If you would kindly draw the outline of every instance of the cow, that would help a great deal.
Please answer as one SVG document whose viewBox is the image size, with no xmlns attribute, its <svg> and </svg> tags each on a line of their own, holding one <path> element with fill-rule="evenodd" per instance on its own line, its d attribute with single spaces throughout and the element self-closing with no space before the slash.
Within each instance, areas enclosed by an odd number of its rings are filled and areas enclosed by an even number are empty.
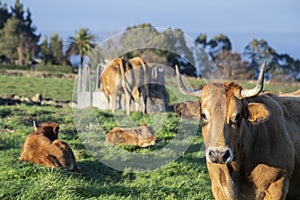
<svg viewBox="0 0 300 200">
<path fill-rule="evenodd" d="M 176 113 L 179 117 L 181 117 L 185 119 L 199 120 L 200 119 L 199 102 L 195 101 L 188 101 L 181 103 L 177 103 L 174 107 L 174 109 Z"/>
<path fill-rule="evenodd" d="M 142 110 L 145 114 L 146 110 L 146 98 L 148 93 L 147 80 L 147 64 L 139 57 L 135 57 L 128 60 L 121 58 L 115 58 L 110 62 L 102 73 L 100 77 L 100 82 L 102 86 L 102 90 L 104 93 L 106 100 L 106 107 L 108 111 L 111 98 L 112 106 L 112 112 L 116 112 L 117 102 L 117 97 L 122 100 L 122 107 L 126 109 L 126 114 L 130 114 L 130 103 L 131 99 L 135 102 L 137 111 L 139 108 L 138 104 L 142 96 Z"/>
<path fill-rule="evenodd" d="M 21 161 L 25 161 L 53 168 L 60 167 L 58 168 L 63 168 L 70 171 L 79 172 L 79 169 L 76 163 L 75 157 L 72 150 L 67 143 L 59 139 L 58 138 L 59 126 L 54 122 L 46 122 L 40 126 L 35 128 L 36 130 L 28 135 L 23 146 L 20 158 Z"/>
<path fill-rule="evenodd" d="M 292 92 L 280 94 L 280 96 L 298 96 L 299 98 L 300 94 L 300 89 Z"/>
<path fill-rule="evenodd" d="M 239 85 L 233 82 L 227 82 L 223 83 L 215 82 L 209 82 L 200 90 L 192 91 L 186 88 L 182 80 L 177 65 L 176 70 L 178 82 L 178 87 L 183 94 L 194 96 L 201 98 L 199 107 L 202 123 L 202 135 L 206 149 L 206 162 L 211 182 L 212 191 L 215 199 L 267 199 L 271 200 L 280 199 L 300 199 L 300 97 L 291 97 L 277 96 L 270 93 L 261 93 L 263 86 L 263 79 L 266 65 L 265 61 L 260 72 L 257 84 L 253 89 L 244 89 Z"/>
<path fill-rule="evenodd" d="M 135 84 L 134 88 L 132 90 L 132 96 L 134 100 L 135 104 L 135 111 L 139 111 L 139 106 L 140 98 L 142 98 L 142 109 L 141 109 L 143 113 L 147 113 L 146 101 L 149 96 L 149 92 L 148 83 L 150 80 L 149 74 L 150 74 L 148 65 L 147 64 L 141 57 L 135 57 L 128 60 L 131 65 L 133 70 L 134 70 Z"/>
<path fill-rule="evenodd" d="M 102 73 L 100 77 L 100 82 L 102 86 L 102 90 L 105 96 L 106 100 L 106 109 L 109 110 L 110 101 L 111 99 L 112 106 L 112 110 L 113 114 L 116 110 L 117 106 L 117 97 L 122 98 L 123 103 L 122 104 L 123 108 L 125 106 L 126 113 L 130 115 L 130 98 L 131 88 L 133 88 L 135 84 L 134 79 L 132 74 L 132 78 L 129 78 L 125 79 L 125 73 L 129 71 L 129 73 L 133 73 L 131 65 L 129 64 L 127 60 L 120 58 L 115 58 L 110 62 Z"/>
<path fill-rule="evenodd" d="M 106 134 L 106 138 L 105 143 L 111 143 L 115 145 L 121 144 L 124 145 L 131 145 L 141 147 L 146 147 L 150 146 L 155 145 L 156 141 L 156 138 L 153 129 L 145 124 L 141 124 L 140 126 L 132 128 L 124 128 L 116 127 L 114 128 Z"/>
</svg>

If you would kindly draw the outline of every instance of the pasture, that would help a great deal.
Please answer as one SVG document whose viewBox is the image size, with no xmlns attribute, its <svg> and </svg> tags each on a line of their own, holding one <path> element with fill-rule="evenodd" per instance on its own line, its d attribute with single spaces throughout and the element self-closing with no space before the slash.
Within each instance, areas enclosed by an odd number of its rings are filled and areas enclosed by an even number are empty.
<svg viewBox="0 0 300 200">
<path fill-rule="evenodd" d="M 0 106 L 0 199 L 206 199 L 213 199 L 210 187 L 210 181 L 208 176 L 204 157 L 200 153 L 202 141 L 200 128 L 193 138 L 191 146 L 177 159 L 156 170 L 142 173 L 132 173 L 132 169 L 129 168 L 123 171 L 117 171 L 99 162 L 85 146 L 74 125 L 72 108 L 57 108 L 49 106 L 40 107 L 36 106 L 27 106 L 22 104 L 13 106 Z M 22 146 L 27 134 L 34 130 L 32 123 L 33 119 L 38 123 L 49 121 L 55 121 L 61 126 L 59 138 L 67 142 L 74 151 L 79 167 L 84 175 L 80 176 L 61 170 L 42 167 L 19 161 Z M 45 97 L 49 97 L 60 100 L 72 100 L 73 80 L 68 80 L 45 78 L 29 78 L 17 76 L 0 76 L 0 95 L 9 94 L 16 94 L 30 97 L 39 92 Z M 182 121 L 173 113 L 167 113 L 165 122 L 156 134 L 159 139 L 157 145 L 143 149 L 126 146 L 115 147 L 125 151 L 143 154 L 160 149 L 171 141 L 177 134 L 179 125 Z M 112 129 L 116 124 L 114 116 L 109 112 L 95 110 L 97 118 L 104 130 L 98 133 L 100 143 L 108 130 Z M 155 126 L 160 116 L 151 117 L 134 111 L 131 115 L 132 120 L 137 123 L 145 122 L 150 126 Z M 267 89 L 277 92 L 288 92 L 299 89 L 299 85 L 276 85 L 266 84 Z M 184 122 L 188 126 L 198 126 L 198 122 Z M 252 87 L 253 83 L 242 83 L 248 87 Z M 171 94 L 171 102 L 175 101 Z M 196 84 L 194 79 L 191 84 Z M 92 138 L 97 140 L 97 136 Z"/>
</svg>

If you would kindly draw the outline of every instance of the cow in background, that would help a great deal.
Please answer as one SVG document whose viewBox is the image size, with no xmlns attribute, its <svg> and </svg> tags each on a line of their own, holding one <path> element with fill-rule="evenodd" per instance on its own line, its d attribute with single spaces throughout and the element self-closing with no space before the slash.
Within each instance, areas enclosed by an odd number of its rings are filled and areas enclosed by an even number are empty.
<svg viewBox="0 0 300 200">
<path fill-rule="evenodd" d="M 178 103 L 174 106 L 174 110 L 178 116 L 183 118 L 186 119 L 200 120 L 200 115 L 199 106 L 200 106 L 199 102 L 193 101 L 187 101 L 182 103 Z"/>
<path fill-rule="evenodd" d="M 116 127 L 114 128 L 106 134 L 106 138 L 105 143 L 111 143 L 115 145 L 121 144 L 124 145 L 131 145 L 141 147 L 146 147 L 150 146 L 155 145 L 156 141 L 156 138 L 153 129 L 145 124 L 132 128 L 124 128 Z"/>
<path fill-rule="evenodd" d="M 300 98 L 289 96 L 278 96 L 268 93 L 260 94 L 263 88 L 264 71 L 266 64 L 263 64 L 256 87 L 252 89 L 244 89 L 239 85 L 233 82 L 227 82 L 223 83 L 215 82 L 210 82 L 204 86 L 202 90 L 193 91 L 186 89 L 182 81 L 177 66 L 176 70 L 178 81 L 178 85 L 182 93 L 200 98 L 199 110 L 201 114 L 202 126 L 202 134 L 206 148 L 206 161 L 210 177 L 213 194 L 216 200 L 233 199 L 231 200 L 256 199 L 278 200 L 285 199 L 300 199 Z"/>
<path fill-rule="evenodd" d="M 79 172 L 76 162 L 75 157 L 72 150 L 68 144 L 58 138 L 59 127 L 56 123 L 52 122 L 45 122 L 40 127 L 36 127 L 36 130 L 32 133 L 28 135 L 23 146 L 22 151 L 20 158 L 21 161 L 25 161 L 49 167 L 55 168 L 57 167 L 66 169 L 75 172 Z"/>
<path fill-rule="evenodd" d="M 149 96 L 149 91 L 148 84 L 150 80 L 150 73 L 149 68 L 146 62 L 140 57 L 135 57 L 128 60 L 132 67 L 134 71 L 135 85 L 131 92 L 133 99 L 135 103 L 135 111 L 139 111 L 140 109 L 139 110 L 140 97 L 142 100 L 142 106 L 141 110 L 143 113 L 147 113 L 146 103 L 147 99 Z"/>
<path fill-rule="evenodd" d="M 292 92 L 280 94 L 280 96 L 293 96 L 298 97 L 296 96 L 300 97 L 300 89 Z"/>
<path fill-rule="evenodd" d="M 128 61 L 121 58 L 115 58 L 110 62 L 102 73 L 100 77 L 100 82 L 102 86 L 102 90 L 105 96 L 106 100 L 106 109 L 109 110 L 110 101 L 112 104 L 112 112 L 114 113 L 117 108 L 117 98 L 122 99 L 122 104 L 123 110 L 125 105 L 126 114 L 130 114 L 130 105 L 131 93 L 132 89 L 135 85 L 135 81 L 133 71 L 131 65 Z M 129 72 L 128 73 L 125 79 L 125 73 Z"/>
</svg>

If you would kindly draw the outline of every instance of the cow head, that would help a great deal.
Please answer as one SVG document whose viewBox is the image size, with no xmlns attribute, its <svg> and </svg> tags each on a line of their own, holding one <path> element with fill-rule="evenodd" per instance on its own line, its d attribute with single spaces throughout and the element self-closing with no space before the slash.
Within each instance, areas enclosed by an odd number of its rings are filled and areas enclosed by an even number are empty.
<svg viewBox="0 0 300 200">
<path fill-rule="evenodd" d="M 141 134 L 137 137 L 139 137 L 138 144 L 138 146 L 143 147 L 152 146 L 156 144 L 156 139 L 153 129 L 151 127 L 147 126 L 148 125 L 144 123 L 140 125 L 141 130 Z"/>
<path fill-rule="evenodd" d="M 44 123 L 40 126 L 39 127 L 35 127 L 36 130 L 40 131 L 48 138 L 52 141 L 56 140 L 57 139 L 58 139 L 59 126 L 54 122 L 48 122 Z"/>
<path fill-rule="evenodd" d="M 182 103 L 178 103 L 174 106 L 174 110 L 178 116 L 183 118 L 186 119 L 199 120 L 200 118 L 199 102 L 195 101 L 187 101 Z"/>
<path fill-rule="evenodd" d="M 264 63 L 260 73 L 256 87 L 252 89 L 242 89 L 242 87 L 234 83 L 209 83 L 200 90 L 191 92 L 190 90 L 186 89 L 181 79 L 177 66 L 176 67 L 179 88 L 182 93 L 201 98 L 200 103 L 200 108 L 199 108 L 202 121 L 202 134 L 206 148 L 206 158 L 207 162 L 224 164 L 229 163 L 236 159 L 235 154 L 238 150 L 242 138 L 243 132 L 246 132 L 249 124 L 257 124 L 269 118 L 269 111 L 263 104 L 257 103 L 247 103 L 247 98 L 248 98 L 258 95 L 261 91 L 263 87 L 263 79 L 266 63 Z"/>
</svg>

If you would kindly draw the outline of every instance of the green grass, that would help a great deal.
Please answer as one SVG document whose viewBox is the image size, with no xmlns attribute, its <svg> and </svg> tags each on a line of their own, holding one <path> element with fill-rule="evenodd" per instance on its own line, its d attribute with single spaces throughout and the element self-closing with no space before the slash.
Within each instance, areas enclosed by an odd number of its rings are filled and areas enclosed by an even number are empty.
<svg viewBox="0 0 300 200">
<path fill-rule="evenodd" d="M 212 195 L 210 189 L 210 183 L 206 167 L 204 158 L 199 156 L 199 151 L 202 140 L 199 134 L 194 137 L 192 145 L 189 148 L 180 158 L 156 170 L 142 173 L 132 173 L 132 169 L 127 169 L 124 171 L 118 171 L 106 166 L 95 158 L 84 146 L 82 140 L 77 133 L 73 123 L 72 112 L 71 108 L 40 107 L 34 106 L 18 105 L 20 106 L 0 106 L 0 199 L 212 199 Z M 87 176 L 79 176 L 57 169 L 52 169 L 19 161 L 22 145 L 25 140 L 27 134 L 33 131 L 32 121 L 35 120 L 39 123 L 46 121 L 55 121 L 60 125 L 61 129 L 59 137 L 67 142 L 74 151 L 78 164 L 82 172 Z M 151 151 L 158 150 L 168 143 L 176 134 L 180 120 L 172 113 L 168 113 L 165 125 L 156 134 L 161 140 L 156 146 L 143 149 L 137 148 L 117 146 L 112 148 L 116 148 L 124 151 L 144 154 Z M 106 131 L 114 127 L 116 123 L 113 116 L 110 112 L 96 111 L 97 119 L 104 128 L 104 132 L 98 132 L 99 139 L 99 143 L 103 142 L 100 136 L 104 137 Z M 140 113 L 131 113 L 132 120 L 137 123 L 145 122 L 154 127 L 156 118 L 152 119 L 148 116 Z"/>
<path fill-rule="evenodd" d="M 38 93 L 42 94 L 44 98 L 52 98 L 58 100 L 72 100 L 72 95 L 74 82 L 73 80 L 69 80 L 50 78 L 36 78 L 32 77 L 12 76 L 6 76 L 0 75 L 0 95 L 7 95 L 16 94 L 22 96 L 31 97 Z"/>
<path fill-rule="evenodd" d="M 127 168 L 123 171 L 117 171 L 105 165 L 94 157 L 94 152 L 89 151 L 84 144 L 86 139 L 93 141 L 93 145 L 99 149 L 101 154 L 106 150 L 102 144 L 106 133 L 120 122 L 126 125 L 126 120 L 121 117 L 116 118 L 111 112 L 95 111 L 99 123 L 102 128 L 100 132 L 92 128 L 85 137 L 77 133 L 73 120 L 73 113 L 71 108 L 63 108 L 28 106 L 22 104 L 17 106 L 0 106 L 0 199 L 119 199 L 213 199 L 210 187 L 210 182 L 204 158 L 199 155 L 202 142 L 199 130 L 191 140 L 193 144 L 176 160 L 171 162 L 156 170 L 142 173 L 131 173 L 135 169 Z M 66 141 L 74 151 L 78 164 L 85 176 L 78 176 L 59 169 L 52 169 L 18 161 L 22 147 L 28 133 L 33 131 L 33 119 L 38 123 L 49 121 L 56 121 L 60 126 L 60 138 Z M 188 127 L 197 124 L 197 122 L 182 122 L 172 113 L 152 115 L 151 116 L 133 112 L 130 118 L 137 124 L 144 122 L 155 128 L 159 141 L 155 146 L 142 149 L 128 146 L 109 147 L 106 158 L 118 160 L 120 155 L 114 153 L 114 148 L 122 152 L 132 152 L 140 155 L 155 152 L 158 159 L 165 153 L 172 153 L 172 149 L 163 148 L 178 135 L 179 123 L 183 124 Z M 37 93 L 41 93 L 44 97 L 62 100 L 71 100 L 73 89 L 73 80 L 68 80 L 45 78 L 31 78 L 16 76 L 0 76 L 0 95 L 15 94 L 31 97 Z M 288 92 L 299 89 L 299 84 L 270 84 L 266 83 L 265 89 L 277 92 Z M 171 104 L 182 100 L 178 98 L 178 90 L 175 79 L 170 79 L 169 87 Z M 254 86 L 254 82 L 243 82 L 243 87 L 250 88 Z M 190 83 L 196 87 L 204 82 L 193 79 Z"/>
</svg>

